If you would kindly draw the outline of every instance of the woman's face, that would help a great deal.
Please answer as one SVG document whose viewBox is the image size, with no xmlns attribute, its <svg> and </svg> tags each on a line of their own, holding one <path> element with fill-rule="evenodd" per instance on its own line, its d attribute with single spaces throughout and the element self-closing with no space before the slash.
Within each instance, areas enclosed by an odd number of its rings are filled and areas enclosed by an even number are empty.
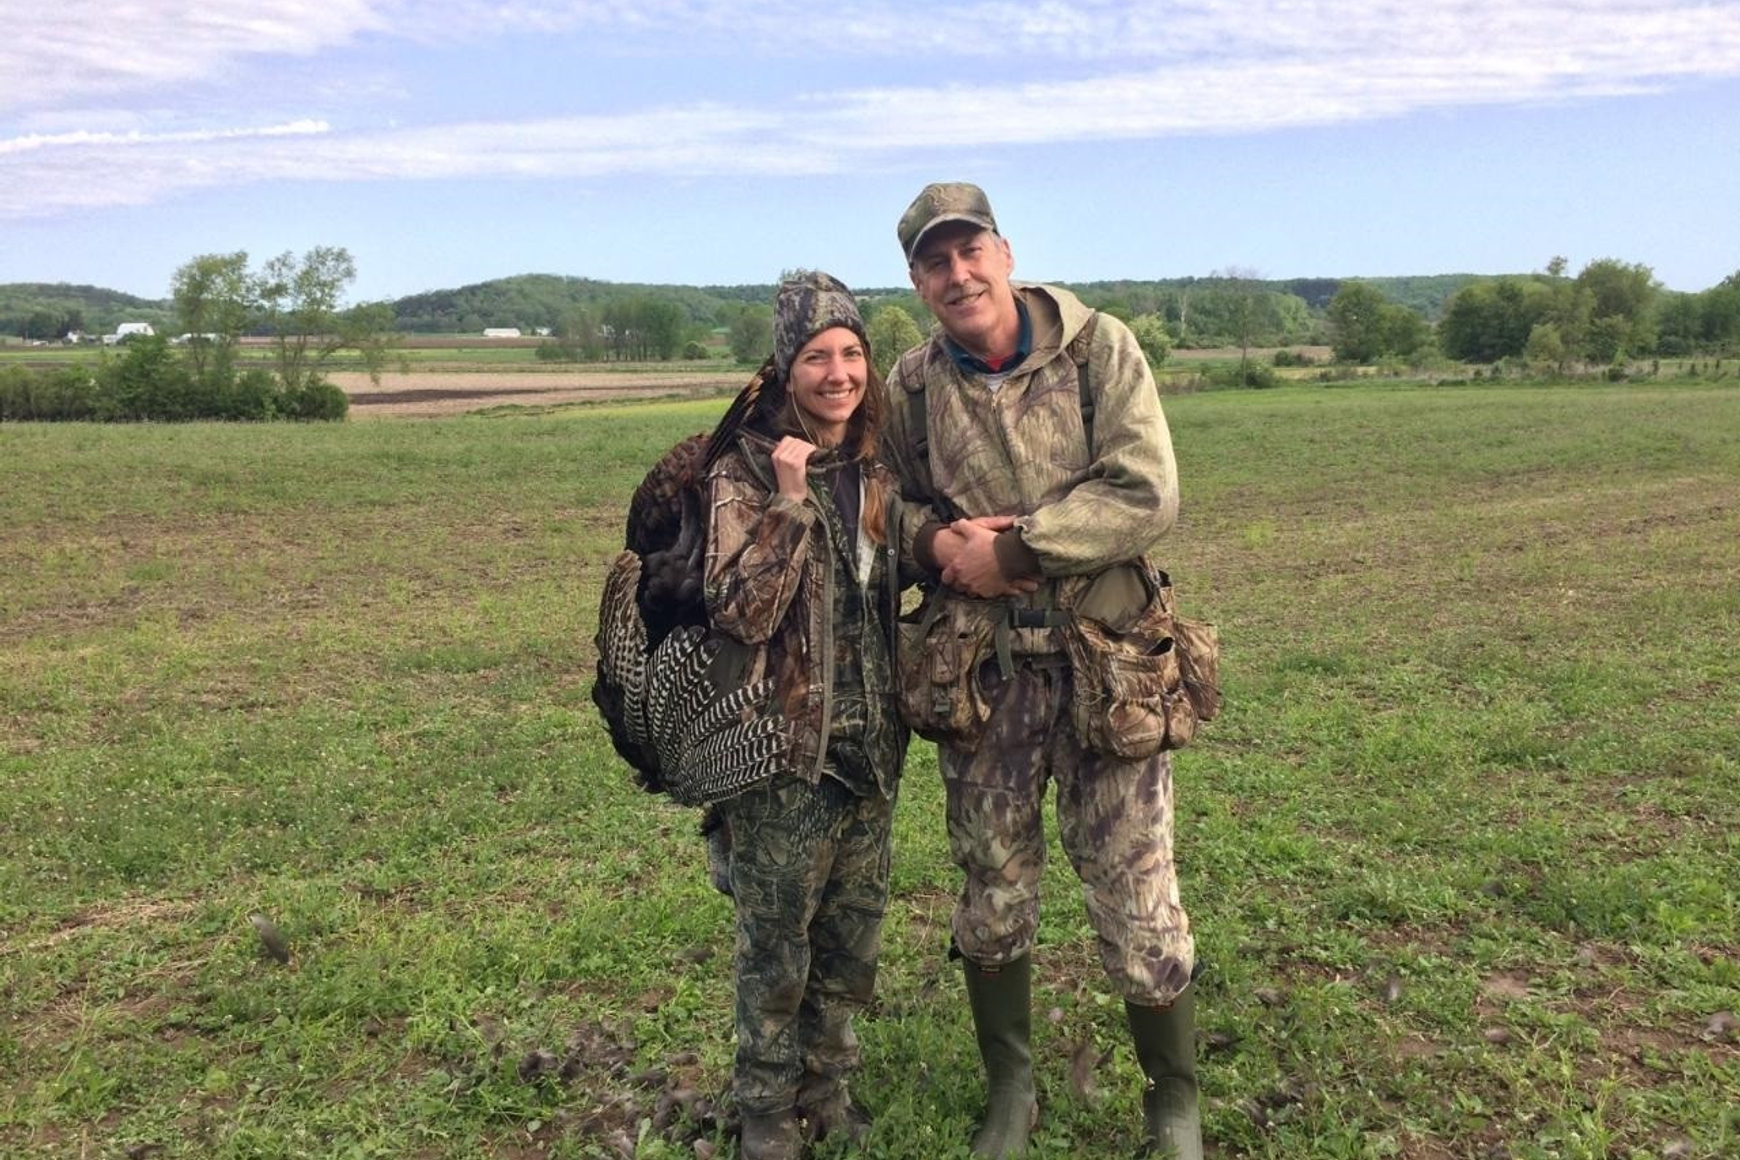
<svg viewBox="0 0 1740 1160">
<path fill-rule="evenodd" d="M 788 385 L 793 400 L 822 446 L 837 446 L 843 441 L 849 420 L 863 400 L 868 374 L 868 361 L 863 341 L 847 327 L 833 327 L 819 333 L 801 348 L 792 362 Z"/>
</svg>

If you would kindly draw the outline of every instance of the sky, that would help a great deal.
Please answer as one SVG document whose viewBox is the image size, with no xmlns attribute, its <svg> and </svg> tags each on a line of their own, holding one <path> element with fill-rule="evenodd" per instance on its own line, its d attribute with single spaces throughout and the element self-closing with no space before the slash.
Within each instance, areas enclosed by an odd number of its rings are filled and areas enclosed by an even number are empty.
<svg viewBox="0 0 1740 1160">
<path fill-rule="evenodd" d="M 427 0 L 63 0 L 51 7 L 0 0 L 0 282 L 71 282 L 165 298 L 177 267 L 196 255 L 246 250 L 254 262 L 324 244 L 348 248 L 359 270 L 351 301 L 391 298 L 529 272 L 688 285 L 771 283 L 787 268 L 822 268 L 865 290 L 906 283 L 894 223 L 925 182 L 970 179 L 987 190 L 1022 279 L 1071 282 L 1199 276 L 1234 268 L 1268 278 L 1530 272 L 1563 255 L 1572 272 L 1598 257 L 1647 264 L 1670 290 L 1701 291 L 1740 269 L 1740 0 L 1196 0 L 1192 2 L 855 0 L 838 8 L 799 0 Z"/>
</svg>

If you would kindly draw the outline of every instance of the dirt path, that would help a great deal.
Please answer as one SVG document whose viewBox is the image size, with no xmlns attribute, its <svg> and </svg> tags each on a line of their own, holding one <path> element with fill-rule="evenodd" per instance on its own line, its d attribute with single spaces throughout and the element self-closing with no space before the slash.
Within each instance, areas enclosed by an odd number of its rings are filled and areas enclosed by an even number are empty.
<svg viewBox="0 0 1740 1160">
<path fill-rule="evenodd" d="M 395 417 L 436 417 L 503 405 L 542 406 L 580 401 L 710 394 L 739 387 L 749 376 L 735 371 L 648 373 L 614 372 L 503 372 L 479 372 L 384 374 L 377 385 L 361 372 L 340 372 L 327 376 L 350 397 L 352 418 Z"/>
</svg>

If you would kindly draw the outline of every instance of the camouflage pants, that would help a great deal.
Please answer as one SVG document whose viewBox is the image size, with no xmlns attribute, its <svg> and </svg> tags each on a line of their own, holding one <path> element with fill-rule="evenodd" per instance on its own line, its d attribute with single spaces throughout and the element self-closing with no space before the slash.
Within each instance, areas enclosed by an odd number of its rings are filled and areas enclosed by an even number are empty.
<svg viewBox="0 0 1740 1160">
<path fill-rule="evenodd" d="M 851 1025 L 853 1014 L 869 1002 L 873 994 L 889 878 L 893 799 L 881 796 L 856 797 L 829 777 L 815 787 L 794 778 L 777 778 L 722 805 L 731 832 L 730 877 L 736 903 L 737 933 L 735 956 L 737 1050 L 733 1085 L 739 1110 L 759 1114 L 814 1107 L 843 1091 L 847 1074 L 859 1064 L 858 1044 Z"/>
<path fill-rule="evenodd" d="M 1165 752 L 1143 761 L 1125 761 L 1085 751 L 1071 722 L 1072 675 L 1067 665 L 1021 658 L 1007 681 L 992 662 L 978 674 L 993 711 L 984 735 L 973 754 L 942 746 L 938 754 L 946 788 L 948 830 L 952 856 L 966 878 L 951 924 L 956 947 L 969 959 L 985 966 L 1001 965 L 1028 955 L 1035 939 L 1045 847 L 1041 808 L 1048 781 L 1056 783 L 1061 843 L 1080 879 L 1103 965 L 1115 989 L 1132 1002 L 1149 1005 L 1169 1004 L 1187 984 L 1194 962 L 1193 938 L 1179 896 L 1173 860 L 1172 772 Z"/>
</svg>

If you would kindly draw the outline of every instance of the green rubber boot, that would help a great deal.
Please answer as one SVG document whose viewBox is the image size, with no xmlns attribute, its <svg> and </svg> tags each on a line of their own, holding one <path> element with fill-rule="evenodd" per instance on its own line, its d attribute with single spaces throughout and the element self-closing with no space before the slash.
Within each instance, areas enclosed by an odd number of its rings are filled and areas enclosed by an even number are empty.
<svg viewBox="0 0 1740 1160">
<path fill-rule="evenodd" d="M 999 969 L 987 969 L 963 958 L 968 996 L 987 1079 L 987 1105 L 983 1123 L 973 1138 L 971 1149 L 973 1156 L 998 1158 L 1024 1155 L 1038 1115 L 1031 1056 L 1031 961 L 1027 956 Z"/>
<path fill-rule="evenodd" d="M 799 1160 L 804 1150 L 804 1143 L 800 1125 L 794 1113 L 789 1109 L 783 1112 L 758 1114 L 742 1113 L 739 1155 L 743 1160 Z"/>
<path fill-rule="evenodd" d="M 1194 987 L 1187 987 L 1170 1006 L 1162 1008 L 1125 1003 L 1138 1060 L 1147 1080 L 1143 1098 L 1145 1137 L 1140 1155 L 1185 1160 L 1203 1160 L 1198 1092 L 1195 1071 Z"/>
</svg>

